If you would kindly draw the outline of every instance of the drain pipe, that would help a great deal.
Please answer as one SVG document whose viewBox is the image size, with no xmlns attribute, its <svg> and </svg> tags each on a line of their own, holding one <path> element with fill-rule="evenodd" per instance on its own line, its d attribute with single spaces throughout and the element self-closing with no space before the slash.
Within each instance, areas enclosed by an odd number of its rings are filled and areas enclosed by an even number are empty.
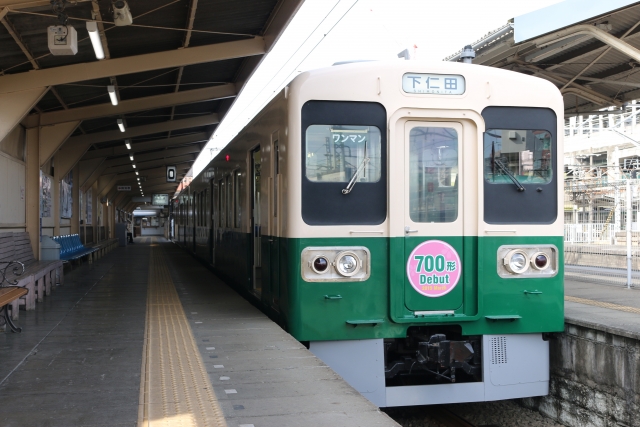
<svg viewBox="0 0 640 427">
<path fill-rule="evenodd" d="M 470 45 L 466 45 L 463 49 L 460 55 L 461 61 L 462 62 L 468 64 L 472 64 L 473 60 L 476 57 L 475 52 L 472 46 Z"/>
</svg>

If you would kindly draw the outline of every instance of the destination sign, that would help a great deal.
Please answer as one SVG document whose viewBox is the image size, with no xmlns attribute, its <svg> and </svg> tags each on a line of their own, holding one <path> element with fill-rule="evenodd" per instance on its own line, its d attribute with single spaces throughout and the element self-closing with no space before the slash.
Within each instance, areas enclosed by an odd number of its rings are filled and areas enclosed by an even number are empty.
<svg viewBox="0 0 640 427">
<path fill-rule="evenodd" d="M 405 93 L 428 94 L 453 95 L 462 95 L 465 91 L 465 80 L 463 76 L 459 75 L 432 74 L 414 73 L 408 73 L 403 75 L 402 82 L 403 89 Z"/>
</svg>

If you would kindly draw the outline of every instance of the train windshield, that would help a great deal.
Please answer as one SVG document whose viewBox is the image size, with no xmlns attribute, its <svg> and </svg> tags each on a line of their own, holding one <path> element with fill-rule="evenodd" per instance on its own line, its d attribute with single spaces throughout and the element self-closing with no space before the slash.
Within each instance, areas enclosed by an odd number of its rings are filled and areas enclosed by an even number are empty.
<svg viewBox="0 0 640 427">
<path fill-rule="evenodd" d="M 382 167 L 381 162 L 381 134 L 379 128 L 372 126 L 326 125 L 310 125 L 306 131 L 306 176 L 310 181 L 317 182 L 348 183 L 356 176 L 357 182 L 367 182 L 371 183 L 380 181 Z"/>
<path fill-rule="evenodd" d="M 553 177 L 551 155 L 552 138 L 550 132 L 543 130 L 488 129 L 484 135 L 484 177 L 487 182 L 493 184 L 513 184 L 517 186 L 523 184 L 550 183 Z"/>
</svg>

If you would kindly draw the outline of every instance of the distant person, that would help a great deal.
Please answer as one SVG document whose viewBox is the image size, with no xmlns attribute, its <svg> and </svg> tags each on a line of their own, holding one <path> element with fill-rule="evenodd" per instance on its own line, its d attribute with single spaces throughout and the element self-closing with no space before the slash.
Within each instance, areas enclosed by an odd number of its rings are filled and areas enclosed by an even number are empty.
<svg viewBox="0 0 640 427">
<path fill-rule="evenodd" d="M 133 237 L 133 225 L 131 220 L 128 220 L 127 223 L 127 237 L 128 243 L 134 244 Z"/>
</svg>

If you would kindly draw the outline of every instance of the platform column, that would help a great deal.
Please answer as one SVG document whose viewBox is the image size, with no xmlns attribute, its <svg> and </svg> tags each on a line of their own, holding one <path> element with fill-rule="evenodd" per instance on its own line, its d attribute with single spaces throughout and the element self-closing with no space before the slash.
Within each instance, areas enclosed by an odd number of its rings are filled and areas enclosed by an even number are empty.
<svg viewBox="0 0 640 427">
<path fill-rule="evenodd" d="M 73 200 L 72 213 L 72 218 L 70 224 L 70 230 L 71 234 L 79 234 L 80 222 L 80 218 L 79 195 L 80 191 L 79 174 L 79 165 L 76 165 L 73 169 L 73 177 L 72 196 Z"/>
<path fill-rule="evenodd" d="M 35 258 L 39 260 L 40 256 L 39 246 L 40 240 L 40 173 L 39 150 L 40 146 L 39 139 L 39 128 L 31 128 L 26 130 L 26 177 L 25 181 L 26 216 L 26 230 L 29 234 L 30 239 Z"/>
</svg>

